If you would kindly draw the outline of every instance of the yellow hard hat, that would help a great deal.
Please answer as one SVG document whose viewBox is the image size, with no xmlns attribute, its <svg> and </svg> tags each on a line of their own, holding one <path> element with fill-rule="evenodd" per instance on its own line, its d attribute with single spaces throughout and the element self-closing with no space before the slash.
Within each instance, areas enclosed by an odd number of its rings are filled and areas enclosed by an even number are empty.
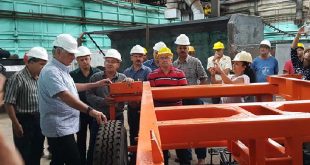
<svg viewBox="0 0 310 165">
<path fill-rule="evenodd" d="M 220 49 L 224 49 L 225 48 L 223 43 L 219 41 L 220 42 L 216 42 L 214 45 L 213 49 L 215 50 Z"/>
<path fill-rule="evenodd" d="M 297 47 L 300 48 L 304 49 L 304 45 L 305 44 L 299 43 L 298 42 Z"/>
<path fill-rule="evenodd" d="M 145 55 L 146 53 L 147 55 L 147 49 L 143 47 Z"/>
<path fill-rule="evenodd" d="M 157 58 L 164 56 L 169 56 L 169 57 L 173 58 L 173 54 L 169 48 L 168 47 L 164 47 L 162 48 L 158 51 Z"/>
<path fill-rule="evenodd" d="M 195 50 L 193 46 L 188 46 L 189 50 L 189 52 L 195 52 Z"/>
</svg>

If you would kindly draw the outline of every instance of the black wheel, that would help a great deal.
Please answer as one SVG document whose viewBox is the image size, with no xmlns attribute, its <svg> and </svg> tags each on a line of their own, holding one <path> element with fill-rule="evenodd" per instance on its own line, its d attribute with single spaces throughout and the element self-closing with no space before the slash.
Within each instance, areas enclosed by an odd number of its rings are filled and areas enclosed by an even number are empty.
<svg viewBox="0 0 310 165">
<path fill-rule="evenodd" d="M 127 133 L 121 121 L 117 121 L 113 120 L 115 121 L 110 121 L 109 120 L 107 124 L 100 125 L 96 139 L 93 157 L 93 165 L 127 165 L 128 163 L 128 158 L 127 137 Z"/>
</svg>

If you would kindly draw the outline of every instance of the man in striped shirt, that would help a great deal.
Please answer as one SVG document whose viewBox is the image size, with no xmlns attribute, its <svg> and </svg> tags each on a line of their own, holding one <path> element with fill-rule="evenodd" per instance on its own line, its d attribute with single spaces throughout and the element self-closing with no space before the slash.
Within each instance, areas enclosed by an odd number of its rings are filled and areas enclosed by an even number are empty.
<svg viewBox="0 0 310 165">
<path fill-rule="evenodd" d="M 154 70 L 154 71 L 149 74 L 148 79 L 152 87 L 158 87 L 177 86 L 182 86 L 187 85 L 187 80 L 186 80 L 184 72 L 174 67 L 172 64 L 173 55 L 170 49 L 166 47 L 162 47 L 159 51 L 157 55 L 158 62 L 159 64 L 159 68 Z M 154 101 L 155 106 L 175 106 L 182 105 L 182 100 L 164 100 L 158 101 Z M 164 151 L 164 155 L 165 165 L 167 165 L 169 156 L 168 155 L 168 151 Z M 180 163 L 185 163 L 181 161 L 180 161 Z"/>
<path fill-rule="evenodd" d="M 38 102 L 37 81 L 41 70 L 48 60 L 48 56 L 47 52 L 44 48 L 40 47 L 34 47 L 27 53 L 28 59 L 26 62 L 26 67 L 20 71 L 16 72 L 8 81 L 4 100 L 6 109 L 9 116 L 12 122 L 13 130 L 13 136 L 14 142 L 17 148 L 21 154 L 24 161 L 26 165 L 39 165 L 42 152 L 43 148 L 44 137 L 41 132 L 40 126 Z"/>
</svg>

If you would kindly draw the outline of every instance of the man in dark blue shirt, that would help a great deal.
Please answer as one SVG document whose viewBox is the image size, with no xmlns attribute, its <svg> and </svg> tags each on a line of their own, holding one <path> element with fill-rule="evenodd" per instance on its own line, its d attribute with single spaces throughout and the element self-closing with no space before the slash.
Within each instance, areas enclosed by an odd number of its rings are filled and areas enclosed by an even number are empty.
<svg viewBox="0 0 310 165">
<path fill-rule="evenodd" d="M 153 59 L 148 60 L 143 63 L 143 65 L 149 67 L 152 71 L 158 68 L 159 67 L 158 64 L 156 57 L 158 52 L 161 48 L 166 47 L 165 43 L 161 41 L 157 43 L 156 43 L 153 48 Z"/>
<path fill-rule="evenodd" d="M 130 52 L 132 64 L 129 68 L 125 69 L 124 74 L 128 77 L 132 78 L 136 81 L 147 81 L 147 77 L 150 72 L 152 72 L 152 70 L 148 67 L 143 65 L 143 57 L 144 51 L 143 47 L 139 45 L 135 45 L 131 50 Z M 128 123 L 130 130 L 130 145 L 137 145 L 137 143 L 135 139 L 138 135 L 139 127 L 140 115 L 141 103 L 139 102 L 129 102 L 128 105 L 127 115 L 128 117 Z M 131 156 L 130 164 L 136 164 L 135 161 L 135 155 Z"/>
<path fill-rule="evenodd" d="M 85 46 L 81 46 L 78 48 L 79 52 L 75 54 L 77 63 L 78 63 L 79 68 L 76 69 L 70 72 L 71 77 L 72 77 L 75 83 L 88 83 L 91 76 L 95 73 L 99 72 L 100 70 L 91 66 L 90 64 L 91 60 L 91 56 L 90 58 L 91 53 L 89 49 Z M 86 147 L 87 131 L 87 127 L 88 125 L 90 129 L 91 127 L 92 122 L 93 118 L 88 115 L 84 113 L 80 113 L 80 129 L 78 133 L 77 134 L 77 143 L 80 153 L 81 158 L 81 162 L 83 165 L 86 164 Z M 80 100 L 89 105 L 86 98 L 86 91 L 78 92 Z"/>
</svg>

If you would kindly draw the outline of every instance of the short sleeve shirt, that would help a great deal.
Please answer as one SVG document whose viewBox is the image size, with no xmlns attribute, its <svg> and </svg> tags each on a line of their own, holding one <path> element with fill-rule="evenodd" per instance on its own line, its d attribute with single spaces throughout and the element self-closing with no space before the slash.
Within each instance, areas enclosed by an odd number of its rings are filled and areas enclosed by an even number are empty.
<svg viewBox="0 0 310 165">
<path fill-rule="evenodd" d="M 229 56 L 222 55 L 224 56 L 219 60 L 219 62 L 221 69 L 226 70 L 224 69 L 228 69 L 232 70 L 232 66 L 231 59 Z M 208 60 L 207 69 L 208 69 L 212 67 L 214 67 L 214 61 L 213 63 L 214 56 L 212 56 L 208 58 Z M 218 74 L 215 75 L 216 80 L 222 80 L 220 75 Z"/>
<path fill-rule="evenodd" d="M 177 60 L 173 62 L 173 66 L 181 70 L 185 73 L 186 78 L 189 85 L 196 85 L 198 84 L 198 80 L 202 80 L 207 78 L 207 75 L 205 70 L 200 60 L 196 58 L 189 55 L 188 55 L 184 63 L 183 63 L 177 59 Z"/>
<path fill-rule="evenodd" d="M 60 137 L 68 135 L 77 133 L 79 129 L 79 111 L 71 107 L 62 101 L 57 95 L 57 94 L 61 92 L 66 91 L 70 92 L 74 97 L 79 98 L 78 94 L 77 89 L 73 80 L 69 73 L 69 68 L 54 58 L 42 69 L 39 77 L 38 84 L 39 105 L 40 117 L 40 124 L 43 134 L 47 137 Z"/>
<path fill-rule="evenodd" d="M 241 103 L 245 102 L 244 99 L 244 97 L 221 97 L 222 103 Z M 236 77 L 233 75 L 228 75 L 228 77 L 229 79 L 234 81 L 235 80 L 240 79 L 238 78 L 243 78 L 244 80 L 244 84 L 248 84 L 250 83 L 250 79 L 247 75 L 243 74 L 243 75 Z"/>
<path fill-rule="evenodd" d="M 283 71 L 284 70 L 288 72 L 288 74 L 294 74 L 295 72 L 294 68 L 293 67 L 292 61 L 291 60 L 287 60 L 285 63 Z"/>
<path fill-rule="evenodd" d="M 256 75 L 256 81 L 259 82 L 266 82 L 267 80 L 267 76 L 272 75 L 277 75 L 278 73 L 278 62 L 274 57 L 270 55 L 267 59 L 263 59 L 259 57 L 256 57 L 251 65 L 251 67 L 254 71 Z"/>
</svg>

